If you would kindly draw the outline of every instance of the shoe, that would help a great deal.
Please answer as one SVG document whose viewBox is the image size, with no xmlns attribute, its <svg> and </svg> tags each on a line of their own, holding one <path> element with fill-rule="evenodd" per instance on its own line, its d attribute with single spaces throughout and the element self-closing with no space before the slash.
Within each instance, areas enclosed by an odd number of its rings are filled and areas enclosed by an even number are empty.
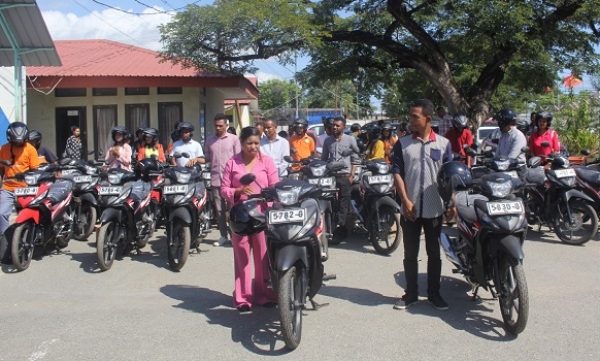
<svg viewBox="0 0 600 361">
<path fill-rule="evenodd" d="M 428 303 L 429 303 L 434 307 L 439 310 L 446 310 L 448 309 L 448 305 L 442 298 L 439 294 L 432 296 L 428 297 Z"/>
<path fill-rule="evenodd" d="M 252 312 L 250 305 L 244 304 L 237 307 L 237 308 L 240 314 L 244 314 Z"/>
<path fill-rule="evenodd" d="M 213 245 L 215 247 L 220 247 L 224 245 L 225 243 L 229 242 L 228 238 L 224 237 L 220 237 L 219 240 L 214 242 Z"/>
<path fill-rule="evenodd" d="M 393 308 L 397 310 L 402 310 L 406 309 L 418 301 L 418 297 L 409 297 L 405 295 L 398 299 L 398 301 L 394 304 Z"/>
</svg>

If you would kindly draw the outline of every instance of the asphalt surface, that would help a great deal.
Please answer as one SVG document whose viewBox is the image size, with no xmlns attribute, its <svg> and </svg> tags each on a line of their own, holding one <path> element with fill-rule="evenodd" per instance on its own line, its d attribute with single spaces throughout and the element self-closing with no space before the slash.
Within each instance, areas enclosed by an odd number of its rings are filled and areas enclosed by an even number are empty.
<svg viewBox="0 0 600 361">
<path fill-rule="evenodd" d="M 458 275 L 453 275 L 449 261 L 444 261 L 442 276 L 442 294 L 451 307 L 446 311 L 437 311 L 424 300 L 405 311 L 393 310 L 392 305 L 403 292 L 402 247 L 390 257 L 378 256 L 361 236 L 354 235 L 345 243 L 330 250 L 331 258 L 326 264 L 326 272 L 337 274 L 337 280 L 329 281 L 315 300 L 330 305 L 319 310 L 305 312 L 301 346 L 291 353 L 285 349 L 279 326 L 277 309 L 256 307 L 251 314 L 241 315 L 232 307 L 233 275 L 233 257 L 231 247 L 216 248 L 211 245 L 218 232 L 213 231 L 201 248 L 204 252 L 191 256 L 180 273 L 168 270 L 163 230 L 159 230 L 142 255 L 128 256 L 116 261 L 110 271 L 98 272 L 93 235 L 88 242 L 72 241 L 65 253 L 44 256 L 41 260 L 33 261 L 28 270 L 16 274 L 6 265 L 0 275 L 0 360 L 255 360 L 271 358 L 288 360 L 600 360 L 600 242 L 593 240 L 581 247 L 561 244 L 551 233 L 543 234 L 531 231 L 525 246 L 525 266 L 530 298 L 529 322 L 524 332 L 517 337 L 508 335 L 503 328 L 498 303 L 485 291 L 480 291 L 481 301 L 470 301 L 470 286 Z M 426 296 L 426 256 L 422 246 L 420 268 L 421 295 Z"/>
</svg>

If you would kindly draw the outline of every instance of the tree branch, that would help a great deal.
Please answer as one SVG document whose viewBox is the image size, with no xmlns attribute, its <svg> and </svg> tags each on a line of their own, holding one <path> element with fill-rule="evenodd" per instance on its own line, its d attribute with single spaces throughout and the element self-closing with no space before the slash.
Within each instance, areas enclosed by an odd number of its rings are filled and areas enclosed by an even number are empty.
<svg viewBox="0 0 600 361">
<path fill-rule="evenodd" d="M 396 30 L 400 27 L 400 23 L 398 20 L 394 20 L 388 27 L 385 32 L 384 37 L 384 38 L 391 39 L 391 37 Z"/>
<path fill-rule="evenodd" d="M 283 43 L 277 45 L 267 46 L 262 43 L 257 44 L 258 49 L 256 53 L 252 54 L 243 55 L 235 56 L 227 56 L 221 53 L 221 55 L 218 55 L 218 60 L 222 62 L 230 62 L 249 61 L 261 59 L 267 59 L 271 57 L 279 55 L 283 53 L 292 49 L 297 49 L 302 45 L 302 41 L 298 40 L 293 42 Z"/>
<path fill-rule="evenodd" d="M 412 16 L 412 14 L 419 11 L 424 8 L 437 2 L 439 1 L 437 0 L 428 0 L 413 8 L 409 11 L 407 12 L 409 16 Z"/>
<path fill-rule="evenodd" d="M 592 32 L 596 38 L 600 38 L 600 32 L 597 28 L 594 22 L 590 19 L 588 24 Z"/>
</svg>

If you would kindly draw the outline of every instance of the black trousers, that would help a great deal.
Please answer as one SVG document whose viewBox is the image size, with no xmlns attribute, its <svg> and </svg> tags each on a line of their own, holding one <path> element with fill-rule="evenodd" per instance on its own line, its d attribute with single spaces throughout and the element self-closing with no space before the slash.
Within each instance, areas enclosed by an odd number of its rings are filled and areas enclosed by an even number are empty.
<svg viewBox="0 0 600 361">
<path fill-rule="evenodd" d="M 418 297 L 418 256 L 420 244 L 420 238 L 421 230 L 424 229 L 426 250 L 428 257 L 427 267 L 428 281 L 428 287 L 427 292 L 428 296 L 438 295 L 440 290 L 441 265 L 440 248 L 438 241 L 441 233 L 442 217 L 432 218 L 433 219 L 418 218 L 413 222 L 409 221 L 404 217 L 401 218 L 401 225 L 403 233 L 404 253 L 404 266 L 406 285 L 406 290 L 405 292 L 407 297 Z"/>
<path fill-rule="evenodd" d="M 336 176 L 336 183 L 339 191 L 338 194 L 338 207 L 337 222 L 337 226 L 346 227 L 346 220 L 350 205 L 350 195 L 351 185 L 349 179 L 349 175 L 345 175 L 343 176 Z"/>
</svg>

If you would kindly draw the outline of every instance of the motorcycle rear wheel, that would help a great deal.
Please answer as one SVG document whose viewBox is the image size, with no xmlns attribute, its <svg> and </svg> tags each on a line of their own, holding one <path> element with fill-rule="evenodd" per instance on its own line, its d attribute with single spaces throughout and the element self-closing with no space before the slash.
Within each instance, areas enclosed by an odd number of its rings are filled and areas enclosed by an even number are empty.
<svg viewBox="0 0 600 361">
<path fill-rule="evenodd" d="M 560 214 L 556 215 L 554 221 L 554 231 L 560 240 L 566 244 L 575 245 L 581 245 L 587 242 L 596 235 L 598 228 L 598 217 L 595 211 L 591 205 L 584 201 L 578 200 L 572 200 L 569 204 L 574 225 L 569 224 L 568 220 L 564 220 Z M 573 235 L 574 231 L 580 231 L 578 236 Z"/>
<path fill-rule="evenodd" d="M 187 260 L 190 248 L 191 240 L 191 228 L 180 222 L 173 223 L 173 234 L 167 237 L 168 247 L 168 259 L 171 270 L 178 272 L 185 264 Z"/>
<path fill-rule="evenodd" d="M 97 256 L 99 267 L 102 271 L 106 271 L 110 269 L 115 259 L 118 248 L 119 235 L 118 234 L 117 224 L 113 222 L 109 222 L 102 225 L 98 233 L 96 246 L 97 250 Z"/>
<path fill-rule="evenodd" d="M 97 221 L 97 212 L 95 207 L 90 204 L 86 202 L 81 205 L 81 219 L 78 217 L 74 223 L 74 238 L 79 241 L 86 241 L 93 232 Z"/>
<path fill-rule="evenodd" d="M 13 237 L 11 243 L 11 255 L 14 267 L 18 272 L 26 270 L 29 266 L 33 257 L 33 254 L 35 246 L 35 241 L 34 228 L 32 222 L 27 222 L 17 226 L 14 230 Z"/>
<path fill-rule="evenodd" d="M 389 255 L 395 251 L 399 246 L 401 239 L 402 231 L 401 233 L 400 214 L 390 207 L 382 207 L 379 211 L 379 219 L 373 218 L 371 225 L 370 239 L 373 246 L 377 253 L 383 255 Z M 375 233 L 377 221 L 379 224 L 379 232 Z"/>
<path fill-rule="evenodd" d="M 287 348 L 294 350 L 299 346 L 301 340 L 302 324 L 302 307 L 304 299 L 304 295 L 302 295 L 302 273 L 294 266 L 289 269 L 280 275 L 278 287 L 278 303 L 283 337 Z"/>
<path fill-rule="evenodd" d="M 524 271 L 522 261 L 507 257 L 503 257 L 499 262 L 498 268 L 499 274 L 497 278 L 500 282 L 495 286 L 498 294 L 502 317 L 507 331 L 515 335 L 517 335 L 525 329 L 528 319 L 529 304 L 528 289 Z"/>
</svg>

